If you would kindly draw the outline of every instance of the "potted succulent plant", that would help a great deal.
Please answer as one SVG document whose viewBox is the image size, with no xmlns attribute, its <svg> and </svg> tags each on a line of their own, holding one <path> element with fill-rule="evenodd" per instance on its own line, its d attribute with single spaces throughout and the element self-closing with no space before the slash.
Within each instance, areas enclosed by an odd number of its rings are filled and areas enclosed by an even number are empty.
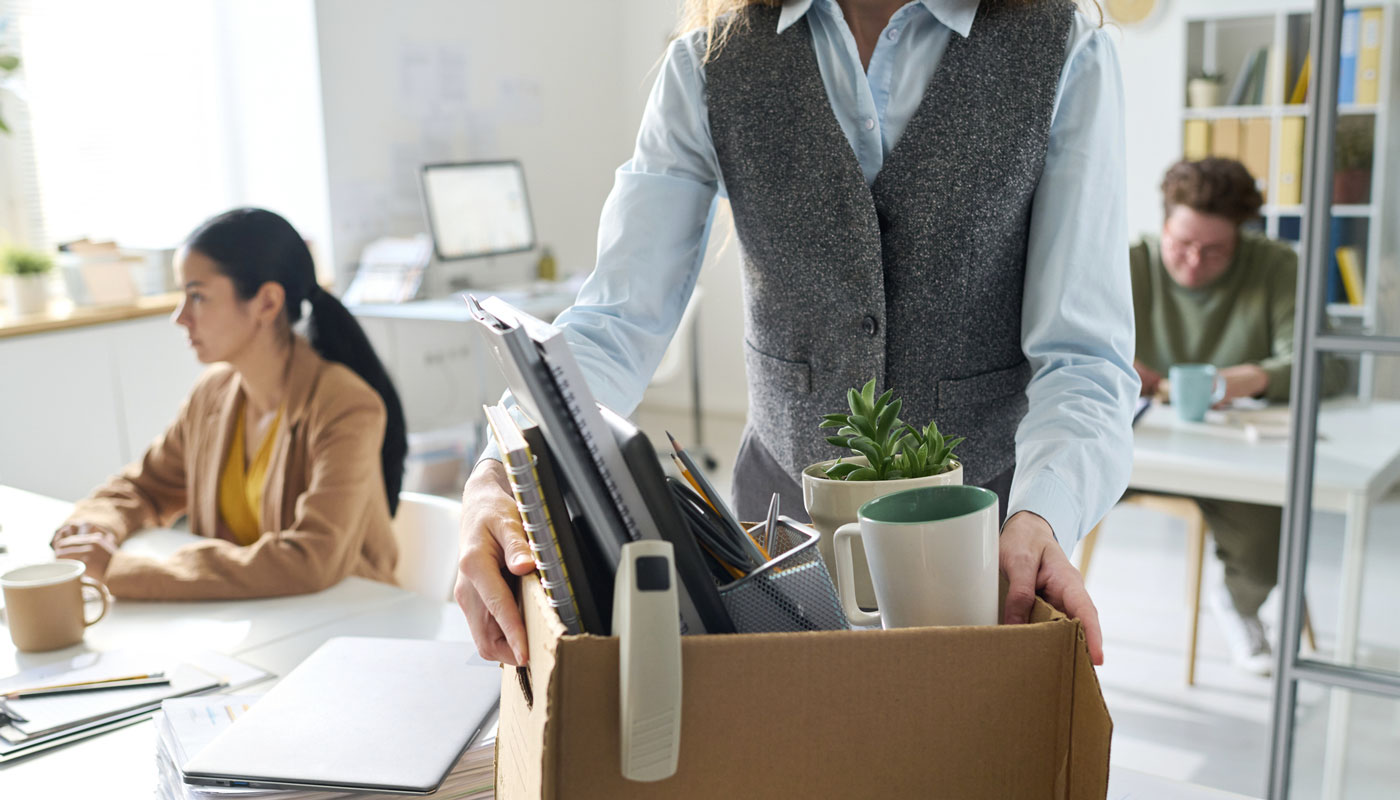
<svg viewBox="0 0 1400 800">
<path fill-rule="evenodd" d="M 1222 84 L 1222 77 L 1221 73 L 1205 72 L 1200 72 L 1195 74 L 1188 80 L 1187 89 L 1188 108 L 1204 108 L 1219 106 Z"/>
<path fill-rule="evenodd" d="M 42 252 L 17 248 L 8 248 L 0 259 L 0 271 L 3 275 L 6 303 L 13 315 L 24 315 L 42 312 L 47 308 L 49 279 L 54 263 L 52 257 Z"/>
<path fill-rule="evenodd" d="M 1336 129 L 1334 171 L 1333 204 L 1364 204 L 1369 202 L 1374 142 L 1374 116 L 1343 116 L 1338 118 Z"/>
<path fill-rule="evenodd" d="M 815 528 L 820 532 L 819 549 L 833 571 L 832 538 L 839 525 L 856 521 L 859 508 L 868 501 L 892 492 L 932 485 L 962 484 L 963 469 L 953 450 L 963 439 L 946 439 L 933 421 L 922 427 L 908 424 L 898 417 L 903 404 L 889 389 L 877 396 L 875 378 L 859 389 L 850 389 L 847 394 L 849 412 L 825 414 L 818 427 L 836 432 L 826 438 L 830 444 L 849 450 L 850 454 L 808 466 L 802 473 L 804 504 Z M 863 549 L 857 541 L 853 549 L 857 601 L 863 608 L 875 606 Z"/>
</svg>

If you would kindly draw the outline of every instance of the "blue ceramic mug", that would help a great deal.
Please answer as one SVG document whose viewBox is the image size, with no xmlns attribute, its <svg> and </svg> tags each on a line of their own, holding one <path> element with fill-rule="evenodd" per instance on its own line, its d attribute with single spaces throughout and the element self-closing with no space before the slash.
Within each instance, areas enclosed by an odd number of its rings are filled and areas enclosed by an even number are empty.
<svg viewBox="0 0 1400 800">
<path fill-rule="evenodd" d="M 1181 420 L 1191 422 L 1199 422 L 1204 419 L 1206 411 L 1225 397 L 1226 383 L 1212 364 L 1178 364 L 1170 367 L 1169 372 L 1171 402 Z"/>
</svg>

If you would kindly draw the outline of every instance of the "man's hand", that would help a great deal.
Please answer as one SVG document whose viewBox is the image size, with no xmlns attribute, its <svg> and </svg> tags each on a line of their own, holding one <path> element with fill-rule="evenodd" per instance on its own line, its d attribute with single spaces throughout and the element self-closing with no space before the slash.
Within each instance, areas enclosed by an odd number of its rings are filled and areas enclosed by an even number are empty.
<svg viewBox="0 0 1400 800">
<path fill-rule="evenodd" d="M 1050 525 L 1043 518 L 1024 510 L 1012 516 L 1004 525 L 1000 537 L 1000 566 L 1008 581 L 1009 587 L 1005 605 L 1005 624 L 1027 623 L 1036 593 L 1071 617 L 1079 619 L 1084 627 L 1089 652 L 1094 665 L 1103 664 L 1102 637 L 1097 611 L 1085 588 L 1082 576 L 1070 562 L 1054 536 Z"/>
<path fill-rule="evenodd" d="M 462 516 L 459 537 L 459 571 L 454 590 L 454 597 L 466 616 L 477 650 L 483 658 L 522 667 L 529 657 L 523 621 L 504 571 L 517 576 L 527 574 L 536 568 L 503 465 L 489 458 L 478 465 L 464 487 Z"/>
<path fill-rule="evenodd" d="M 86 564 L 86 574 L 99 580 L 104 578 L 112 557 L 118 548 L 117 536 L 104 528 L 86 523 L 65 525 L 56 532 L 51 540 L 51 545 L 57 558 L 78 560 Z"/>
<path fill-rule="evenodd" d="M 1162 381 L 1163 376 L 1145 365 L 1140 361 L 1135 360 L 1133 364 L 1135 370 L 1140 377 L 1141 385 L 1140 396 L 1145 397 L 1153 397 L 1158 392 L 1159 386 Z"/>
<path fill-rule="evenodd" d="M 1255 364 L 1242 364 L 1218 370 L 1218 376 L 1225 381 L 1225 394 L 1222 404 L 1238 398 L 1262 396 L 1269 386 L 1269 376 L 1265 370 Z"/>
</svg>

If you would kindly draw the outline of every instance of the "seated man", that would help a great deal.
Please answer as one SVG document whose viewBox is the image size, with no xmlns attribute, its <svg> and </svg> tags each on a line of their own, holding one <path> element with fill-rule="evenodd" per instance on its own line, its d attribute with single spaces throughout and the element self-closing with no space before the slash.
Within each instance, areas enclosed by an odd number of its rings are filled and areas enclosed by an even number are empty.
<svg viewBox="0 0 1400 800">
<path fill-rule="evenodd" d="M 1146 236 L 1130 249 L 1137 340 L 1135 362 L 1145 397 L 1157 394 L 1171 365 L 1179 363 L 1215 364 L 1226 385 L 1225 400 L 1252 396 L 1283 403 L 1289 399 L 1298 257 L 1289 245 L 1240 228 L 1256 216 L 1263 201 L 1252 177 L 1239 161 L 1209 157 L 1197 162 L 1180 162 L 1169 169 L 1162 183 L 1165 219 L 1160 237 Z M 1265 675 L 1272 665 L 1271 651 L 1257 612 L 1277 581 L 1281 507 L 1198 498 L 1225 570 L 1225 585 L 1209 592 L 1209 600 L 1224 629 L 1237 665 Z M 1335 391 L 1346 376 L 1332 365 L 1324 371 L 1324 392 Z"/>
</svg>

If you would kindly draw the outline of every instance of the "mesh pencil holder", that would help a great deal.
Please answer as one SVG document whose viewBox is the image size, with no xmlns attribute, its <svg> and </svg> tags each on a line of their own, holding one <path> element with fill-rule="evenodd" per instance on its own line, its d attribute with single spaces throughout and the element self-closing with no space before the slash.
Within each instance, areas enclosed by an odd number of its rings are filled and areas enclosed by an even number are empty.
<svg viewBox="0 0 1400 800">
<path fill-rule="evenodd" d="M 720 596 L 738 633 L 816 631 L 849 629 L 849 623 L 836 593 L 835 587 L 818 547 L 819 534 L 813 529 L 787 517 L 779 517 L 776 530 L 770 533 L 763 522 L 749 532 L 768 553 L 781 553 L 749 575 L 718 588 Z"/>
</svg>

